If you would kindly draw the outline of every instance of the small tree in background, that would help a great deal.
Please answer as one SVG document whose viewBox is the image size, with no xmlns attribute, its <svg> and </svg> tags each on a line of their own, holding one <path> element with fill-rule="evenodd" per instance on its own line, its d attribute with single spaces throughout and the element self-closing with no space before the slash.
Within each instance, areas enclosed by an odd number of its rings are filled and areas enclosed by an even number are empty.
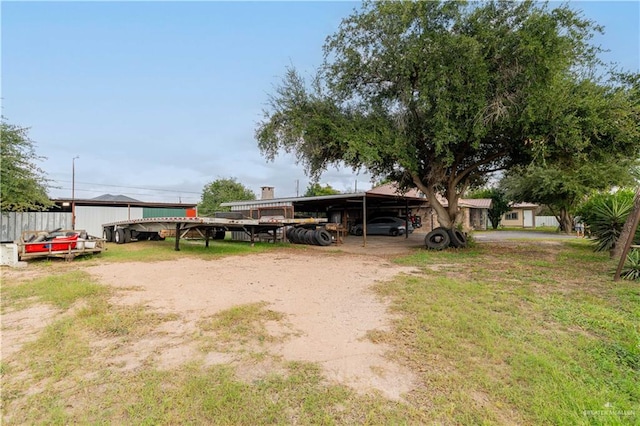
<svg viewBox="0 0 640 426">
<path fill-rule="evenodd" d="M 570 233 L 572 229 L 574 213 L 580 204 L 594 191 L 606 191 L 617 185 L 622 186 L 630 184 L 634 181 L 633 169 L 637 163 L 631 159 L 605 155 L 602 159 L 594 156 L 593 161 L 578 162 L 572 159 L 560 162 L 548 162 L 515 168 L 506 173 L 500 183 L 500 187 L 504 190 L 508 198 L 515 202 L 530 202 L 547 205 L 557 219 L 563 232 Z"/>
<path fill-rule="evenodd" d="M 320 184 L 316 182 L 314 183 L 310 183 L 304 195 L 306 197 L 318 196 L 331 195 L 336 195 L 341 193 L 332 187 L 328 184 L 324 186 L 320 185 Z"/>
<path fill-rule="evenodd" d="M 35 143 L 28 136 L 28 129 L 7 123 L 4 116 L 1 120 L 0 147 L 1 160 L 0 169 L 0 202 L 2 211 L 12 211 L 43 210 L 53 205 L 47 194 L 48 181 L 43 170 L 35 164 L 44 158 L 39 156 L 35 152 Z"/>
<path fill-rule="evenodd" d="M 493 229 L 497 229 L 500 224 L 503 214 L 510 210 L 509 203 L 506 197 L 505 192 L 497 188 L 485 188 L 472 192 L 468 197 L 474 199 L 488 198 L 492 200 L 492 206 L 488 211 L 488 216 Z"/>
<path fill-rule="evenodd" d="M 212 216 L 219 211 L 230 211 L 229 207 L 221 207 L 220 204 L 226 202 L 248 200 L 255 200 L 256 196 L 252 191 L 240 183 L 234 178 L 227 178 L 225 179 L 219 179 L 207 184 L 204 188 L 201 201 L 198 206 L 198 211 L 200 216 Z"/>
</svg>

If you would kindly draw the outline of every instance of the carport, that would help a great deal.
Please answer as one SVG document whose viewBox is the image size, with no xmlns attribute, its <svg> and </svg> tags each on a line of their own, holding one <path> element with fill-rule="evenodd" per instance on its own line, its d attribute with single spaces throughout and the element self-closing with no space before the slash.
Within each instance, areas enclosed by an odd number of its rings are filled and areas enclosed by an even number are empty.
<svg viewBox="0 0 640 426">
<path fill-rule="evenodd" d="M 408 223 L 409 214 L 412 209 L 428 207 L 428 200 L 414 189 L 401 195 L 393 185 L 387 184 L 372 189 L 367 192 L 307 197 L 274 198 L 251 201 L 242 201 L 225 203 L 221 205 L 231 207 L 232 211 L 242 212 L 247 216 L 252 217 L 261 212 L 292 209 L 295 216 L 303 215 L 315 217 L 327 217 L 331 223 L 337 223 L 342 225 L 347 232 L 354 223 L 361 220 L 363 224 L 363 245 L 366 245 L 367 237 L 366 226 L 367 218 L 372 214 L 386 213 L 391 216 L 403 215 Z"/>
</svg>

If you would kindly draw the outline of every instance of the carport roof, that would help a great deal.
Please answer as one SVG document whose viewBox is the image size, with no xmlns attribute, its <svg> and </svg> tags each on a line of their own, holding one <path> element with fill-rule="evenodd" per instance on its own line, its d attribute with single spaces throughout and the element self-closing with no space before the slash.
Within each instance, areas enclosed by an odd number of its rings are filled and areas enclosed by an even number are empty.
<svg viewBox="0 0 640 426">
<path fill-rule="evenodd" d="M 406 195 L 398 194 L 392 185 L 382 185 L 366 192 L 353 193 L 307 197 L 298 197 L 280 198 L 246 201 L 239 201 L 223 203 L 220 206 L 251 209 L 263 206 L 286 205 L 292 205 L 296 211 L 311 212 L 322 212 L 333 209 L 341 209 L 353 207 L 358 207 L 363 204 L 364 199 L 366 196 L 366 203 L 368 208 L 390 207 L 413 207 L 426 205 L 429 202 L 415 190 L 409 191 Z"/>
</svg>

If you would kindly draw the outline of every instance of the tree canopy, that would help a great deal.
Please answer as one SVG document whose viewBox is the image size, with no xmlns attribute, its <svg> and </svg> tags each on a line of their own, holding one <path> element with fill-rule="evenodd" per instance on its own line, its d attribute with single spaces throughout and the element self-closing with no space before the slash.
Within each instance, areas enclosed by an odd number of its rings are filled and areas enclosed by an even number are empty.
<svg viewBox="0 0 640 426">
<path fill-rule="evenodd" d="M 329 195 L 336 195 L 341 193 L 332 187 L 328 184 L 323 186 L 316 182 L 310 183 L 304 195 L 306 197 L 318 196 Z"/>
<path fill-rule="evenodd" d="M 1 160 L 0 169 L 0 185 L 1 191 L 0 202 L 2 211 L 15 211 L 42 210 L 53 205 L 47 194 L 48 181 L 43 170 L 38 167 L 37 162 L 43 159 L 35 153 L 35 143 L 29 138 L 27 129 L 8 123 L 2 116 L 0 138 L 1 142 L 0 149 Z"/>
<path fill-rule="evenodd" d="M 587 196 L 595 191 L 606 191 L 615 186 L 633 185 L 637 174 L 640 140 L 637 121 L 640 117 L 638 89 L 637 82 L 622 78 L 619 85 L 612 87 L 600 86 L 591 81 L 584 81 L 577 85 L 561 85 L 548 99 L 547 114 L 554 114 L 557 128 L 554 132 L 562 143 L 541 145 L 534 148 L 532 160 L 529 164 L 513 168 L 507 172 L 501 183 L 509 198 L 515 201 L 528 201 L 547 205 L 558 219 L 562 230 L 571 232 L 572 216 L 577 207 Z"/>
<path fill-rule="evenodd" d="M 293 69 L 288 69 L 283 81 L 270 98 L 269 107 L 256 131 L 259 148 L 271 160 L 281 151 L 293 152 L 311 176 L 317 177 L 330 165 L 347 164 L 355 169 L 364 168 L 377 176 L 391 176 L 404 187 L 416 187 L 425 193 L 442 226 L 453 227 L 459 213 L 458 200 L 466 190 L 483 184 L 488 174 L 532 163 L 535 159 L 576 156 L 576 164 L 608 158 L 638 157 L 638 106 L 629 95 L 627 88 L 609 80 L 603 83 L 594 74 L 599 52 L 589 41 L 601 28 L 565 5 L 552 9 L 535 1 L 479 3 L 422 1 L 414 2 L 369 2 L 343 21 L 338 31 L 326 39 L 324 63 L 310 85 Z M 446 197 L 449 205 L 445 208 L 435 195 L 439 193 Z"/>
<path fill-rule="evenodd" d="M 217 179 L 209 183 L 203 188 L 202 198 L 198 206 L 198 212 L 200 216 L 213 216 L 215 212 L 228 211 L 229 207 L 221 207 L 220 204 L 226 202 L 248 200 L 255 200 L 256 196 L 252 191 L 240 183 L 234 178 Z"/>
</svg>

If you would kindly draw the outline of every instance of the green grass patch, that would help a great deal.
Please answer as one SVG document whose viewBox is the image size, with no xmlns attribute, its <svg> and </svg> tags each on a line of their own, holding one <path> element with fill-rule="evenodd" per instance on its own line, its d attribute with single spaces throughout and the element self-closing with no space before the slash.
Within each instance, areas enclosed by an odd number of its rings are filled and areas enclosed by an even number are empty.
<svg viewBox="0 0 640 426">
<path fill-rule="evenodd" d="M 4 283 L 0 288 L 3 312 L 7 306 L 22 308 L 35 303 L 47 303 L 61 309 L 67 309 L 78 300 L 103 295 L 109 292 L 108 288 L 93 282 L 88 274 L 82 271 L 73 271 L 65 273 L 39 278 L 23 283 Z"/>
<path fill-rule="evenodd" d="M 254 342 L 261 344 L 274 341 L 276 339 L 268 333 L 266 326 L 266 322 L 279 322 L 285 319 L 284 314 L 272 310 L 266 309 L 269 303 L 263 302 L 249 304 L 236 306 L 218 313 L 212 317 L 201 321 L 199 324 L 200 329 L 207 334 L 213 333 L 215 337 L 205 339 L 209 343 L 205 345 L 205 349 L 212 350 L 214 347 L 219 350 L 231 343 L 239 345 L 244 345 L 250 342 Z"/>
<path fill-rule="evenodd" d="M 73 318 L 69 317 L 55 322 L 47 327 L 36 341 L 29 343 L 24 347 L 23 351 L 28 357 L 30 369 L 37 380 L 45 378 L 56 380 L 66 377 L 82 365 L 90 354 L 89 343 L 83 335 L 83 331 L 77 326 Z"/>
<path fill-rule="evenodd" d="M 430 406 L 429 421 L 448 424 L 633 424 L 640 416 L 640 389 L 637 385 L 640 372 L 640 320 L 639 289 L 627 283 L 613 285 L 610 270 L 611 263 L 603 253 L 593 253 L 586 244 L 570 242 L 559 246 L 534 246 L 530 244 L 494 245 L 484 244 L 455 262 L 450 253 L 421 253 L 401 259 L 402 263 L 426 267 L 440 264 L 448 267 L 422 276 L 402 277 L 391 283 L 377 285 L 378 292 L 393 301 L 393 310 L 400 315 L 393 330 L 385 336 L 376 335 L 376 339 L 405 349 L 405 362 L 421 373 L 425 388 L 411 394 L 413 405 Z"/>
<path fill-rule="evenodd" d="M 248 242 L 225 240 L 210 240 L 209 247 L 205 247 L 205 242 L 198 240 L 180 240 L 180 251 L 175 251 L 174 239 L 168 238 L 164 241 L 142 241 L 125 244 L 108 243 L 107 250 L 100 255 L 102 260 L 115 262 L 138 261 L 158 261 L 173 260 L 189 256 L 206 259 L 223 256 L 260 253 L 275 249 L 280 249 L 291 246 L 286 243 L 255 242 L 253 246 Z"/>
</svg>

